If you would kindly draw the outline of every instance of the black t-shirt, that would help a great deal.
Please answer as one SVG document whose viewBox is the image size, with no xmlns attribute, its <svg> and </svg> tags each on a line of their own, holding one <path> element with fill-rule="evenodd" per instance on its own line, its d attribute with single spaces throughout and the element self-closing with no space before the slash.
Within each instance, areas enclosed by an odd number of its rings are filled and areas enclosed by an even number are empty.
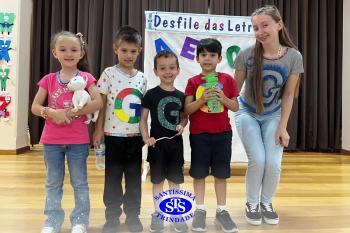
<svg viewBox="0 0 350 233">
<path fill-rule="evenodd" d="M 184 112 L 184 93 L 176 89 L 173 91 L 167 91 L 157 86 L 147 91 L 145 95 L 142 100 L 142 107 L 146 108 L 150 110 L 151 120 L 151 130 L 150 135 L 153 137 L 158 138 L 166 136 L 168 137 L 173 136 L 177 133 L 176 127 L 180 122 L 180 112 Z"/>
</svg>

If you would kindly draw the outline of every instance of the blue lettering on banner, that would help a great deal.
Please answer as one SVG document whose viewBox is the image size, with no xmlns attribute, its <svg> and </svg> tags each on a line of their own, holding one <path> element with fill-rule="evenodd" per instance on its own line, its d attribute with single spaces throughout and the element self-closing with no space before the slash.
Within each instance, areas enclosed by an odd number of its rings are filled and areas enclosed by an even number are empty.
<svg viewBox="0 0 350 233">
<path fill-rule="evenodd" d="M 154 30 L 161 30 L 177 32 L 192 32 L 205 33 L 210 32 L 216 34 L 230 34 L 250 36 L 253 38 L 254 34 L 250 20 L 250 17 L 224 16 L 216 15 L 194 14 L 179 13 L 165 12 L 151 12 L 146 12 L 146 17 L 147 21 L 146 24 L 147 29 Z"/>
<path fill-rule="evenodd" d="M 170 52 L 172 51 L 164 41 L 160 38 L 155 40 L 155 44 L 156 52 L 159 53 L 161 51 L 170 51 Z"/>
</svg>

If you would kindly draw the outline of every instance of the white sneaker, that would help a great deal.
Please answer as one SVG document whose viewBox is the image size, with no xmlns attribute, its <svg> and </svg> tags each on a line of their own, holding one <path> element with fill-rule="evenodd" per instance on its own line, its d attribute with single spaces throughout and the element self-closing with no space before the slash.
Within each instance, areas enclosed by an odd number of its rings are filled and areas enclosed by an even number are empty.
<svg viewBox="0 0 350 233">
<path fill-rule="evenodd" d="M 71 232 L 72 233 L 87 233 L 87 229 L 86 225 L 82 224 L 77 224 L 73 226 Z"/>
<path fill-rule="evenodd" d="M 48 227 L 46 226 L 42 228 L 41 233 L 56 233 L 55 229 L 52 227 Z"/>
</svg>

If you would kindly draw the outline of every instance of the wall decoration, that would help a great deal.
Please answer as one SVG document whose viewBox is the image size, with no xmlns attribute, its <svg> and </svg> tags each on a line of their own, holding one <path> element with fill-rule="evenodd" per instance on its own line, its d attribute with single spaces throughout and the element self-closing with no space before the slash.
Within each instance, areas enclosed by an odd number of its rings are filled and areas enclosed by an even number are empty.
<svg viewBox="0 0 350 233">
<path fill-rule="evenodd" d="M 11 103 L 11 97 L 9 96 L 0 96 L 0 119 L 3 118 L 6 120 L 9 120 L 10 113 L 7 110 L 8 105 Z"/>
<path fill-rule="evenodd" d="M 0 12 L 0 28 L 1 36 L 4 36 L 6 32 L 8 37 L 9 35 L 10 37 L 14 23 L 15 14 L 13 13 L 8 13 Z"/>
<path fill-rule="evenodd" d="M 7 93 L 6 90 L 7 84 L 7 80 L 10 79 L 9 76 L 10 69 L 9 68 L 5 68 L 5 69 L 0 68 L 0 94 L 3 93 Z"/>
<path fill-rule="evenodd" d="M 11 47 L 10 49 L 11 40 L 0 40 L 0 61 L 4 59 L 9 66 L 10 59 L 9 50 L 13 49 Z"/>
<path fill-rule="evenodd" d="M 9 66 L 11 66 L 13 59 L 10 55 L 9 51 L 15 49 L 10 45 L 13 45 L 12 40 L 8 39 L 13 36 L 13 32 L 15 16 L 14 12 L 0 12 L 0 37 L 3 39 L 0 39 L 0 64 L 1 62 L 0 71 L 0 120 L 8 121 L 13 120 L 12 115 L 9 111 L 9 107 L 12 100 L 11 94 L 9 90 L 9 81 L 12 85 L 16 85 L 9 76 L 10 70 Z"/>
</svg>

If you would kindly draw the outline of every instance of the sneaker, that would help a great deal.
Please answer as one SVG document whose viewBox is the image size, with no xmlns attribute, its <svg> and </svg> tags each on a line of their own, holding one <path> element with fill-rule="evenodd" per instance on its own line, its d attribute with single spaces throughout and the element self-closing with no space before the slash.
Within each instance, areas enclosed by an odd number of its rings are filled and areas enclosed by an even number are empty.
<svg viewBox="0 0 350 233">
<path fill-rule="evenodd" d="M 71 232 L 72 233 L 87 233 L 87 226 L 83 224 L 77 224 L 73 226 Z"/>
<path fill-rule="evenodd" d="M 262 221 L 262 217 L 260 211 L 260 205 L 258 204 L 254 204 L 247 202 L 246 205 L 245 213 L 245 217 L 247 222 L 253 225 L 261 225 Z"/>
<path fill-rule="evenodd" d="M 186 223 L 187 222 L 174 222 L 174 228 L 175 232 L 182 233 L 184 233 L 188 231 L 188 227 Z"/>
<path fill-rule="evenodd" d="M 152 216 L 151 223 L 149 230 L 151 232 L 156 232 L 158 233 L 163 232 L 164 228 L 164 221 L 162 220 L 158 217 L 157 216 L 157 212 L 155 212 L 150 216 Z"/>
<path fill-rule="evenodd" d="M 260 203 L 261 212 L 263 220 L 268 224 L 275 225 L 279 223 L 279 219 L 278 215 L 274 209 L 273 208 L 272 203 Z"/>
<path fill-rule="evenodd" d="M 118 218 L 117 221 L 114 222 L 110 221 L 106 221 L 106 222 L 103 227 L 102 229 L 102 233 L 115 233 L 117 232 L 120 225 L 120 222 Z"/>
<path fill-rule="evenodd" d="M 125 223 L 127 227 L 130 232 L 142 232 L 143 230 L 143 226 L 139 218 L 139 216 L 130 216 L 128 217 L 127 215 L 127 219 L 126 217 Z"/>
<path fill-rule="evenodd" d="M 223 210 L 221 211 L 216 213 L 215 224 L 219 229 L 220 227 L 222 231 L 227 233 L 238 232 L 238 229 L 236 225 L 231 218 L 228 212 L 229 211 Z"/>
<path fill-rule="evenodd" d="M 197 209 L 194 211 L 194 215 L 192 223 L 192 228 L 191 226 L 192 231 L 203 232 L 207 231 L 206 224 L 206 212 L 205 210 Z"/>
<path fill-rule="evenodd" d="M 57 231 L 52 227 L 48 227 L 46 226 L 42 228 L 41 233 L 57 233 Z"/>
</svg>

